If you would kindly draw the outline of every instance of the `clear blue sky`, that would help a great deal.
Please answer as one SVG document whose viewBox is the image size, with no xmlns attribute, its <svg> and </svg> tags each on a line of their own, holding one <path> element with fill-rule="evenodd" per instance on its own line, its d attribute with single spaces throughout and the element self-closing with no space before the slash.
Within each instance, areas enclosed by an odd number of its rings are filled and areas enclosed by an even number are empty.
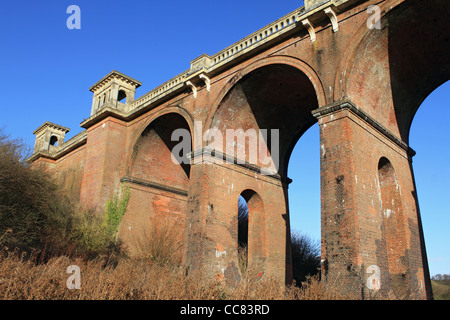
<svg viewBox="0 0 450 320">
<path fill-rule="evenodd" d="M 230 0 L 223 2 L 201 0 L 193 1 L 177 0 L 171 1 L 63 0 L 19 1 L 2 1 L 0 5 L 0 73 L 1 113 L 0 126 L 14 137 L 20 138 L 32 148 L 34 141 L 33 131 L 47 120 L 71 128 L 68 139 L 81 131 L 79 125 L 90 113 L 92 94 L 88 88 L 107 73 L 115 69 L 143 82 L 137 93 L 138 97 L 189 68 L 190 61 L 204 53 L 213 54 L 284 15 L 303 5 L 303 1 L 295 0 L 276 1 L 260 0 Z M 411 136 L 411 147 L 417 151 L 414 163 L 431 273 L 450 273 L 450 210 L 448 202 L 449 189 L 449 130 L 444 121 L 449 118 L 450 84 L 448 83 L 434 92 L 420 109 L 414 121 Z M 299 141 L 292 155 L 289 176 L 294 180 L 290 188 L 292 227 L 320 240 L 320 191 L 318 126 L 314 125 Z M 81 7 L 81 30 L 70 30 L 66 27 L 67 7 L 72 4 Z"/>
<path fill-rule="evenodd" d="M 418 153 L 413 159 L 413 165 L 425 238 L 427 252 L 431 275 L 439 274 L 450 274 L 450 183 L 450 128 L 446 121 L 450 118 L 450 80 L 432 92 L 422 104 L 415 116 L 412 124 L 410 136 L 410 146 Z M 315 239 L 320 239 L 320 173 L 319 152 L 319 129 L 317 123 L 305 133 L 297 143 L 291 157 L 288 174 L 293 181 L 289 188 L 291 222 L 295 230 L 308 234 Z"/>
</svg>

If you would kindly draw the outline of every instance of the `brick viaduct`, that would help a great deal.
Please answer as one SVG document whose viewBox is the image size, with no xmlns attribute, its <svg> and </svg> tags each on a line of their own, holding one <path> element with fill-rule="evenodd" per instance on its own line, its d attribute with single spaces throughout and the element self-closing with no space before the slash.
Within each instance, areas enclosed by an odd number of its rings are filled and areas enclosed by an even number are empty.
<svg viewBox="0 0 450 320">
<path fill-rule="evenodd" d="M 135 100 L 135 91 L 142 83 L 114 70 L 92 86 L 93 100 L 90 117 L 80 124 L 85 130 L 68 141 L 63 141 L 68 128 L 47 122 L 35 130 L 36 140 L 34 153 L 27 161 L 33 165 L 42 164 L 51 169 L 72 198 L 87 207 L 103 212 L 107 200 L 129 186 L 131 195 L 120 229 L 120 237 L 131 254 L 137 254 L 139 245 L 152 225 L 173 221 L 182 230 L 184 247 L 183 262 L 191 270 L 200 270 L 205 277 L 229 280 L 240 276 L 237 266 L 237 207 L 240 194 L 246 199 L 249 207 L 248 245 L 248 263 L 265 274 L 289 283 L 292 276 L 289 236 L 288 185 L 287 168 L 291 151 L 298 140 L 307 129 L 318 122 L 320 131 L 322 278 L 359 299 L 376 295 L 389 299 L 426 299 L 432 296 L 412 164 L 413 151 L 408 144 L 409 129 L 415 113 L 428 94 L 450 78 L 449 33 L 449 0 L 394 0 L 306 0 L 305 5 L 212 56 L 205 54 L 192 61 L 189 69 Z M 234 163 L 214 161 L 218 155 L 226 157 L 225 145 L 235 147 L 235 141 L 226 141 L 223 149 L 216 140 L 205 137 L 208 129 L 243 129 L 279 129 L 278 151 L 279 164 L 271 174 L 262 171 L 264 163 L 251 163 L 246 152 L 244 161 Z M 175 128 L 200 136 L 200 141 L 189 141 L 190 151 L 184 163 L 172 162 L 171 151 L 177 144 L 171 136 Z M 249 148 L 252 136 L 247 144 L 238 143 L 237 148 Z"/>
</svg>

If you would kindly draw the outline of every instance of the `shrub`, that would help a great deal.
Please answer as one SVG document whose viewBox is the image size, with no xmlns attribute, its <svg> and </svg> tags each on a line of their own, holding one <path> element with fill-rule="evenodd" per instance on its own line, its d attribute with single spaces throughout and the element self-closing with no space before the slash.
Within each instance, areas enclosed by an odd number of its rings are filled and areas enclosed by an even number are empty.
<svg viewBox="0 0 450 320">
<path fill-rule="evenodd" d="M 40 252 L 41 260 L 61 254 L 76 254 L 80 256 L 93 257 L 99 254 L 109 255 L 118 252 L 120 246 L 116 238 L 117 228 L 121 218 L 126 209 L 129 194 L 126 189 L 122 200 L 115 198 L 108 202 L 104 219 L 98 218 L 93 212 L 81 210 L 76 204 L 71 201 L 50 174 L 42 168 L 29 166 L 24 160 L 27 154 L 26 148 L 20 140 L 10 138 L 0 130 L 0 248 L 18 249 L 28 254 L 32 252 Z"/>
<path fill-rule="evenodd" d="M 182 239 L 182 231 L 179 224 L 175 221 L 168 220 L 164 220 L 157 223 L 155 219 L 151 224 L 149 229 L 143 233 L 143 239 L 138 243 L 140 254 L 148 259 L 161 265 L 173 265 L 177 266 L 181 265 L 183 244 Z"/>
<path fill-rule="evenodd" d="M 123 188 L 123 193 L 121 197 L 115 196 L 107 202 L 105 212 L 103 223 L 102 225 L 111 236 L 112 238 L 116 238 L 117 233 L 120 222 L 124 214 L 125 214 L 128 203 L 130 196 L 130 192 L 129 188 Z"/>
<path fill-rule="evenodd" d="M 185 270 L 181 267 L 182 239 L 180 226 L 175 222 L 154 223 L 141 250 L 146 253 L 147 259 L 132 259 L 123 257 L 111 263 L 111 256 L 120 252 L 120 244 L 117 238 L 118 227 L 127 207 L 130 194 L 125 188 L 122 197 L 114 197 L 107 203 L 104 216 L 100 217 L 88 210 L 81 210 L 71 202 L 48 173 L 38 168 L 32 168 L 23 161 L 27 152 L 22 143 L 7 136 L 0 129 L 0 299 L 231 299 L 235 300 L 250 299 L 333 299 L 339 297 L 316 278 L 307 278 L 307 274 L 315 274 L 319 265 L 321 249 L 307 237 L 293 234 L 292 239 L 294 278 L 299 282 L 307 280 L 302 288 L 289 287 L 284 293 L 283 285 L 268 277 L 255 278 L 256 271 L 247 265 L 248 210 L 241 206 L 239 222 L 242 233 L 239 237 L 240 266 L 242 276 L 235 286 L 230 287 L 213 279 L 209 281 L 191 276 L 187 276 Z M 68 276 L 65 271 L 68 265 L 79 265 L 82 271 L 82 289 L 74 292 L 67 289 L 65 282 Z"/>
<path fill-rule="evenodd" d="M 320 243 L 312 240 L 309 236 L 296 232 L 292 232 L 291 235 L 292 262 L 293 268 L 293 277 L 297 285 L 301 285 L 301 283 L 306 281 L 308 277 L 319 275 L 320 267 Z"/>
<path fill-rule="evenodd" d="M 26 155 L 26 150 L 20 140 L 11 139 L 0 130 L 0 236 L 0 245 L 13 248 L 17 247 L 30 253 L 33 249 L 52 251 L 61 251 L 70 242 L 71 232 L 74 222 L 74 213 L 73 206 L 57 185 L 45 171 L 38 169 L 33 169 L 23 161 Z"/>
<path fill-rule="evenodd" d="M 73 241 L 75 245 L 75 254 L 78 256 L 82 256 L 89 259 L 93 258 L 99 255 L 111 255 L 111 254 L 119 251 L 115 241 L 103 226 L 103 219 L 90 210 L 86 210 L 81 212 L 77 218 L 77 223 L 73 230 Z"/>
</svg>

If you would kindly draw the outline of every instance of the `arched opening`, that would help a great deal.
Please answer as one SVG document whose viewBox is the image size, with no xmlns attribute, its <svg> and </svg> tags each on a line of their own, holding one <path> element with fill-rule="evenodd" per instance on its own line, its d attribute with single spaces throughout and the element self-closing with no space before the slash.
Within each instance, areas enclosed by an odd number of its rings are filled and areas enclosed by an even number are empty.
<svg viewBox="0 0 450 320">
<path fill-rule="evenodd" d="M 126 176 L 123 180 L 130 189 L 131 193 L 121 232 L 122 239 L 129 249 L 130 254 L 145 255 L 151 254 L 151 244 L 163 239 L 154 239 L 156 233 L 160 238 L 164 237 L 164 243 L 172 242 L 177 244 L 179 252 L 184 228 L 184 220 L 187 200 L 190 170 L 190 161 L 186 156 L 191 150 L 191 137 L 188 123 L 183 116 L 177 113 L 169 113 L 159 117 L 151 122 L 142 132 L 134 145 Z M 180 142 L 185 147 L 179 152 L 179 157 L 173 157 L 172 152 Z M 175 130 L 180 130 L 184 134 L 181 141 L 172 138 Z M 176 253 L 181 256 L 181 252 Z"/>
<path fill-rule="evenodd" d="M 320 274 L 321 246 L 321 206 L 320 183 L 320 165 L 319 128 L 318 124 L 315 124 L 305 132 L 296 144 L 290 158 L 290 164 L 288 167 L 288 177 L 292 179 L 288 189 L 289 197 L 289 206 L 291 230 L 291 241 L 293 278 L 298 286 L 309 276 L 314 276 Z"/>
<path fill-rule="evenodd" d="M 241 273 L 245 272 L 249 266 L 254 269 L 258 267 L 258 270 L 264 269 L 264 260 L 267 255 L 266 232 L 266 219 L 263 201 L 259 195 L 252 190 L 247 189 L 240 194 L 238 200 L 238 211 L 237 218 L 238 222 L 237 239 L 239 267 L 240 267 Z"/>
<path fill-rule="evenodd" d="M 260 151 L 258 157 L 252 158 L 252 147 L 262 142 L 265 144 L 257 150 L 267 150 L 276 166 L 276 173 L 287 178 L 287 167 L 290 155 L 296 143 L 302 134 L 317 121 L 310 112 L 318 107 L 318 99 L 313 85 L 308 77 L 301 71 L 293 66 L 281 64 L 273 64 L 256 69 L 245 76 L 233 86 L 222 100 L 212 120 L 211 128 L 217 129 L 225 135 L 229 129 L 229 132 L 240 130 L 245 134 L 245 140 L 223 138 L 222 145 L 211 145 L 216 149 L 228 154 L 231 149 L 232 156 L 241 155 L 248 162 L 266 168 L 270 168 L 265 157 Z M 277 150 L 277 160 L 271 155 L 273 140 L 277 132 L 279 132 Z M 259 140 L 258 132 L 266 133 L 263 142 Z M 252 134 L 254 129 L 257 134 Z"/>
<path fill-rule="evenodd" d="M 248 218 L 249 220 L 248 213 L 248 205 L 246 200 L 240 195 L 238 199 L 238 214 L 237 218 L 238 222 L 237 242 L 238 250 L 238 263 L 241 273 L 245 272 L 247 268 L 248 264 Z"/>
<path fill-rule="evenodd" d="M 415 113 L 423 101 L 432 91 L 450 78 L 450 57 L 447 53 L 450 49 L 449 41 L 446 34 L 436 30 L 448 30 L 449 21 L 441 12 L 448 11 L 449 2 L 445 0 L 436 0 L 431 7 L 426 2 L 418 0 L 409 0 L 392 7 L 386 3 L 384 8 L 387 12 L 381 19 L 381 28 L 369 30 L 363 24 L 364 37 L 359 41 L 353 42 L 358 44 L 353 52 L 349 69 L 344 72 L 345 92 L 350 100 L 359 107 L 363 108 L 383 126 L 409 145 L 409 129 Z M 366 76 L 371 73 L 377 76 Z"/>
<path fill-rule="evenodd" d="M 407 267 L 408 263 L 405 243 L 406 243 L 403 205 L 401 195 L 394 168 L 389 160 L 383 157 L 379 160 L 378 169 L 378 175 L 382 209 L 382 228 L 386 249 L 387 263 L 390 285 L 397 297 L 398 298 L 407 298 L 409 295 L 408 277 Z"/>
<path fill-rule="evenodd" d="M 426 291 L 426 296 L 431 299 L 428 264 L 423 237 L 427 235 L 427 230 L 433 230 L 432 225 L 422 227 L 422 222 L 431 216 L 429 212 L 440 211 L 449 211 L 444 203 L 439 206 L 431 205 L 431 211 L 421 209 L 423 194 L 427 195 L 430 202 L 437 203 L 437 197 L 433 193 L 435 182 L 430 180 L 430 170 L 440 168 L 436 164 L 441 162 L 447 141 L 438 142 L 439 138 L 447 138 L 448 134 L 434 134 L 426 139 L 422 138 L 432 132 L 447 127 L 436 125 L 439 120 L 445 121 L 448 100 L 443 100 L 431 109 L 420 110 L 427 96 L 450 79 L 450 58 L 448 54 L 450 43 L 446 34 L 438 31 L 449 29 L 449 20 L 441 13 L 449 10 L 449 2 L 445 0 L 435 0 L 431 6 L 421 0 L 410 0 L 393 7 L 386 3 L 383 8 L 384 12 L 381 21 L 381 29 L 364 30 L 364 35 L 358 45 L 351 59 L 351 66 L 346 73 L 346 93 L 351 101 L 365 110 L 390 132 L 416 151 L 417 155 L 402 164 L 397 161 L 395 169 L 404 191 L 404 211 L 408 218 L 407 238 L 411 241 L 404 246 L 411 244 L 410 266 L 411 278 L 416 274 L 417 283 L 411 284 L 419 288 L 418 292 Z M 410 130 L 416 112 L 430 114 L 423 128 Z M 445 169 L 436 174 L 438 180 L 445 173 Z M 422 168 L 418 165 L 425 156 L 428 162 L 422 162 Z M 417 145 L 417 141 L 423 141 L 422 150 Z M 384 153 L 394 165 L 394 158 Z M 377 74 L 373 77 L 366 77 L 371 73 Z M 430 153 L 426 154 L 423 150 L 429 149 Z M 443 243 L 439 238 L 435 243 Z M 422 184 L 429 186 L 423 189 Z M 422 175 L 419 180 L 416 175 Z M 435 255 L 442 257 L 439 252 Z M 415 141 L 412 135 L 416 135 Z"/>
<path fill-rule="evenodd" d="M 117 100 L 118 101 L 122 103 L 126 103 L 127 95 L 126 97 L 126 92 L 123 90 L 119 90 Z"/>
<path fill-rule="evenodd" d="M 141 135 L 133 149 L 133 156 L 129 175 L 133 177 L 140 179 L 148 180 L 168 186 L 187 189 L 190 172 L 190 161 L 187 157 L 187 153 L 191 151 L 191 142 L 186 140 L 190 137 L 190 132 L 188 124 L 184 118 L 180 115 L 175 113 L 169 113 L 158 118 L 148 125 Z M 172 138 L 173 131 L 178 130 L 183 130 L 186 134 L 183 141 L 188 146 L 179 152 L 183 151 L 178 160 L 172 157 L 172 152 L 179 142 Z"/>
<path fill-rule="evenodd" d="M 299 69 L 290 65 L 278 63 L 260 67 L 250 72 L 237 81 L 226 94 L 220 103 L 212 119 L 210 128 L 222 133 L 223 140 L 211 139 L 209 146 L 225 154 L 227 159 L 242 160 L 251 166 L 258 168 L 256 171 L 274 178 L 273 183 L 263 180 L 254 189 L 267 206 L 266 210 L 268 218 L 272 217 L 281 225 L 271 225 L 267 236 L 270 250 L 285 252 L 284 258 L 288 282 L 291 278 L 292 268 L 290 245 L 290 224 L 288 198 L 288 186 L 290 180 L 288 176 L 288 167 L 294 147 L 302 135 L 318 121 L 310 113 L 318 107 L 318 97 L 311 79 Z M 250 201 L 242 194 L 249 207 L 248 256 L 251 265 L 252 243 L 256 246 L 260 245 L 260 241 L 253 242 L 254 238 L 259 239 L 256 231 L 252 232 L 252 211 Z M 254 175 L 250 177 L 241 176 L 237 181 L 245 187 L 252 185 L 260 179 Z M 292 167 L 302 166 L 301 161 L 294 160 L 290 163 Z M 316 150 L 320 150 L 318 138 L 316 142 Z M 275 233 L 284 232 L 284 239 Z M 276 260 L 277 253 L 268 254 Z M 318 156 L 315 160 L 319 164 L 321 160 Z M 318 202 L 320 207 L 320 197 L 315 197 Z M 266 134 L 259 135 L 260 131 Z M 280 246 L 285 246 L 281 251 Z M 257 156 L 252 158 L 256 152 Z M 234 136 L 228 133 L 233 132 Z"/>
<path fill-rule="evenodd" d="M 97 105 L 96 109 L 99 109 L 102 105 L 101 100 L 102 102 L 102 99 L 100 95 L 97 99 Z"/>
<path fill-rule="evenodd" d="M 429 299 L 432 295 L 428 281 L 430 276 L 430 264 L 433 268 L 437 260 L 427 258 L 425 254 L 429 254 L 428 248 L 438 248 L 434 256 L 444 260 L 444 253 L 447 249 L 442 243 L 447 232 L 439 233 L 439 226 L 448 226 L 445 221 L 449 221 L 448 214 L 441 214 L 444 219 L 438 219 L 437 225 L 432 220 L 438 212 L 449 212 L 448 205 L 440 200 L 447 198 L 448 190 L 447 181 L 444 177 L 447 172 L 448 161 L 444 160 L 446 151 L 445 145 L 448 144 L 448 132 L 441 131 L 448 126 L 444 123 L 438 126 L 438 121 L 445 121 L 448 109 L 448 81 L 450 77 L 450 43 L 447 36 L 437 30 L 449 30 L 449 21 L 441 12 L 450 10 L 449 2 L 444 0 L 435 0 L 432 7 L 423 2 L 415 0 L 406 2 L 396 8 L 388 17 L 389 31 L 388 35 L 389 51 L 389 61 L 393 99 L 395 110 L 395 116 L 402 139 L 412 147 L 417 153 L 412 159 L 410 171 L 415 184 L 413 194 L 416 201 L 417 214 L 421 241 L 420 245 L 425 278 L 425 288 Z M 443 269 L 449 274 L 450 264 L 447 257 L 447 267 Z M 437 183 L 440 179 L 444 181 L 440 189 Z M 434 236 L 440 234 L 439 239 L 432 240 Z M 442 94 L 442 99 L 434 100 Z M 426 113 L 425 122 L 421 119 Z M 434 173 L 435 179 L 429 180 Z M 410 129 L 414 121 L 414 130 Z M 439 197 L 439 192 L 443 197 Z"/>
<path fill-rule="evenodd" d="M 58 143 L 58 138 L 55 136 L 51 136 L 50 141 L 50 145 L 53 146 L 57 147 Z"/>
</svg>

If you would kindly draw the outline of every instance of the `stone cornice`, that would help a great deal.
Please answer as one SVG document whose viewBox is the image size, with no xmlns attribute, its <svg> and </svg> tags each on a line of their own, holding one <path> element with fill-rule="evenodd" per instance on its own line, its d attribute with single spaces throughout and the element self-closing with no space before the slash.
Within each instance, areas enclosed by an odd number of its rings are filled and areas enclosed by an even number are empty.
<svg viewBox="0 0 450 320">
<path fill-rule="evenodd" d="M 303 6 L 293 11 L 235 43 L 213 55 L 204 54 L 191 61 L 190 69 L 183 72 L 159 86 L 133 101 L 130 105 L 130 113 L 138 112 L 150 104 L 159 103 L 169 95 L 176 94 L 187 90 L 190 86 L 185 83 L 189 82 L 194 84 L 201 83 L 200 75 L 205 75 L 211 78 L 224 70 L 257 53 L 289 35 L 301 29 L 306 29 L 303 22 L 308 20 L 310 27 L 324 20 L 329 20 L 332 27 L 335 32 L 338 30 L 338 20 L 334 12 L 340 12 L 351 3 L 358 2 L 362 0 L 327 0 L 307 10 Z M 316 32 L 326 27 L 321 26 Z"/>
<path fill-rule="evenodd" d="M 29 164 L 35 161 L 40 158 L 46 158 L 51 160 L 55 160 L 55 159 L 54 155 L 44 151 L 40 151 L 33 154 L 29 157 L 26 160 L 25 158 L 25 163 L 27 163 Z"/>
<path fill-rule="evenodd" d="M 330 10 L 339 12 L 339 6 L 350 1 L 346 0 L 328 0 L 307 11 L 303 6 L 293 11 L 235 43 L 213 55 L 204 54 L 191 61 L 190 69 L 183 72 L 131 102 L 127 113 L 120 113 L 111 109 L 95 114 L 81 123 L 82 128 L 86 128 L 102 119 L 107 115 L 117 116 L 127 121 L 131 120 L 176 95 L 188 90 L 193 92 L 194 96 L 197 91 L 192 89 L 192 86 L 196 86 L 205 83 L 208 90 L 211 85 L 210 81 L 211 77 L 217 74 L 248 57 L 256 54 L 271 45 L 275 42 L 285 38 L 289 34 L 296 32 L 301 28 L 306 28 L 302 22 L 307 19 L 311 23 L 315 23 L 329 18 L 330 14 Z M 116 71 L 114 71 L 93 85 L 90 90 L 106 81 L 113 73 L 128 77 Z M 338 21 L 334 18 L 331 22 L 333 28 L 337 28 Z"/>
<path fill-rule="evenodd" d="M 292 179 L 280 175 L 279 173 L 270 171 L 269 170 L 259 166 L 237 158 L 236 156 L 231 156 L 219 151 L 217 151 L 209 147 L 205 147 L 193 151 L 187 155 L 191 160 L 191 165 L 201 163 L 207 162 L 214 163 L 214 159 L 218 160 L 223 161 L 223 163 L 235 165 L 252 171 L 253 172 L 275 179 L 281 182 L 286 186 L 292 182 Z M 202 160 L 198 160 L 199 157 Z"/>
<path fill-rule="evenodd" d="M 49 127 L 57 130 L 66 133 L 70 131 L 70 129 L 53 123 L 48 121 L 47 121 L 39 127 L 33 132 L 34 135 L 38 135 L 47 128 Z"/>
<path fill-rule="evenodd" d="M 329 105 L 316 109 L 312 111 L 312 115 L 318 119 L 329 114 L 335 113 L 335 112 L 346 109 L 350 111 L 361 119 L 375 129 L 384 136 L 390 140 L 402 149 L 406 151 L 409 157 L 413 157 L 416 153 L 413 149 L 408 146 L 405 142 L 400 139 L 390 131 L 369 115 L 364 111 L 359 108 L 351 100 L 347 99 L 343 99 Z"/>
<path fill-rule="evenodd" d="M 102 87 L 107 83 L 116 78 L 128 83 L 134 86 L 137 88 L 143 84 L 139 81 L 119 72 L 115 70 L 113 70 L 89 88 L 90 91 L 95 92 Z"/>
<path fill-rule="evenodd" d="M 169 186 L 159 183 L 151 181 L 138 179 L 131 177 L 122 177 L 120 180 L 121 183 L 127 182 L 130 183 L 153 188 L 165 191 L 184 196 L 188 196 L 188 192 L 185 190 Z"/>
<path fill-rule="evenodd" d="M 80 125 L 81 127 L 86 129 L 97 123 L 102 120 L 110 116 L 114 117 L 121 120 L 130 120 L 129 117 L 129 113 L 126 113 L 116 109 L 109 106 L 102 108 L 101 110 L 82 122 Z"/>
<path fill-rule="evenodd" d="M 24 161 L 27 163 L 31 163 L 41 157 L 46 158 L 53 160 L 56 160 L 60 158 L 79 147 L 85 144 L 87 140 L 87 132 L 88 131 L 84 130 L 66 142 L 61 145 L 56 152 L 40 151 L 33 154 Z"/>
</svg>

